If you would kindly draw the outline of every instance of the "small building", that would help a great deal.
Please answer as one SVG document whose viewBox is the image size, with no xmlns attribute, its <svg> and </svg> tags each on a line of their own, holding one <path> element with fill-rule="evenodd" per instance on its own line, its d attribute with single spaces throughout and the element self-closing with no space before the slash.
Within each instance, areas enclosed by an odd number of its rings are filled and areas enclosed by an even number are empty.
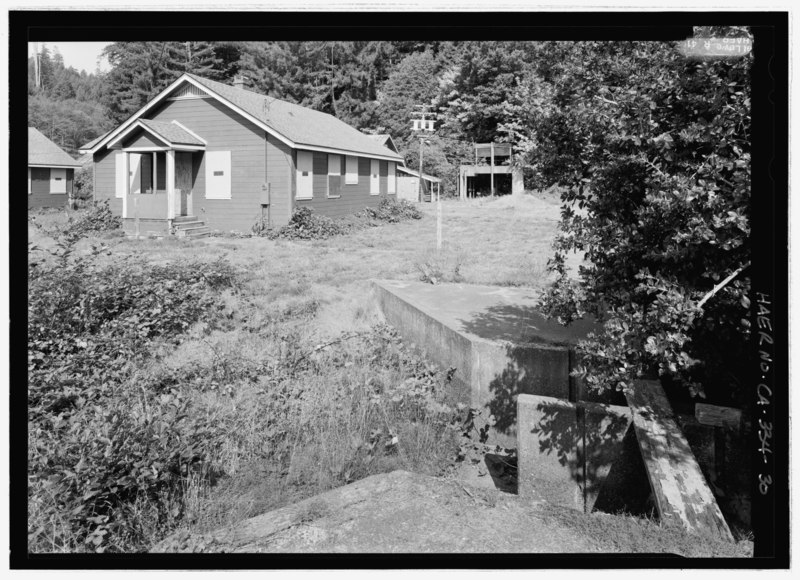
<svg viewBox="0 0 800 580">
<path fill-rule="evenodd" d="M 203 234 L 209 229 L 247 231 L 259 220 L 265 220 L 272 228 L 287 224 L 296 207 L 311 206 L 318 215 L 339 216 L 354 213 L 368 206 L 377 206 L 383 196 L 395 196 L 397 190 L 396 167 L 404 162 L 401 155 L 331 115 L 246 90 L 242 79 L 235 79 L 232 86 L 187 73 L 178 78 L 126 121 L 95 142 L 84 146 L 93 155 L 95 200 L 108 199 L 113 212 L 122 216 L 126 229 L 140 226 L 145 231 L 168 231 Z"/>
<path fill-rule="evenodd" d="M 74 171 L 81 165 L 67 153 L 35 128 L 28 127 L 28 208 L 54 207 L 65 208 L 73 192 Z"/>
<path fill-rule="evenodd" d="M 485 196 L 505 195 L 510 194 L 516 195 L 524 193 L 524 188 L 522 170 L 511 166 L 512 146 L 507 143 L 491 143 L 475 144 L 475 165 L 461 165 L 459 175 L 459 195 L 461 199 Z"/>
<path fill-rule="evenodd" d="M 397 170 L 398 174 L 398 199 L 403 199 L 414 202 L 419 201 L 419 172 L 408 168 L 404 166 L 398 166 Z M 440 192 L 441 180 L 433 176 L 422 173 L 422 201 L 430 202 L 435 201 Z"/>
</svg>

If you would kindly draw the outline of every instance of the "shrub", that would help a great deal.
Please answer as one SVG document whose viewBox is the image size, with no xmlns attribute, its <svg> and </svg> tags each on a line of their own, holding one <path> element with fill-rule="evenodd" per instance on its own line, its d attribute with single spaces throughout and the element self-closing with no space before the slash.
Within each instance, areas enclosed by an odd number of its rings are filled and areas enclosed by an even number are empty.
<svg viewBox="0 0 800 580">
<path fill-rule="evenodd" d="M 368 218 L 391 223 L 395 223 L 406 220 L 413 219 L 422 219 L 422 214 L 415 205 L 405 200 L 398 200 L 394 198 L 384 197 L 380 202 L 377 208 L 365 208 L 362 214 Z"/>
<path fill-rule="evenodd" d="M 302 206 L 296 208 L 288 224 L 280 229 L 267 231 L 267 237 L 271 239 L 281 238 L 306 240 L 315 239 L 325 239 L 347 233 L 351 230 L 343 226 L 336 220 L 325 216 L 315 215 L 310 207 Z"/>
<path fill-rule="evenodd" d="M 141 546 L 143 532 L 132 519 L 131 506 L 147 499 L 158 513 L 164 507 L 156 500 L 177 487 L 188 467 L 202 461 L 222 434 L 210 415 L 191 411 L 196 404 L 178 390 L 159 391 L 144 388 L 140 370 L 152 358 L 151 349 L 156 341 L 176 342 L 188 327 L 199 320 L 213 321 L 218 311 L 214 295 L 234 282 L 234 272 L 225 262 L 184 262 L 153 266 L 131 257 L 109 266 L 100 263 L 97 249 L 87 255 L 74 252 L 75 237 L 61 237 L 56 263 L 30 262 L 28 316 L 29 494 L 32 500 L 29 515 L 29 545 L 31 550 L 124 550 L 135 540 Z"/>
<path fill-rule="evenodd" d="M 460 246 L 445 244 L 441 250 L 431 249 L 426 250 L 415 265 L 420 274 L 420 281 L 436 284 L 444 282 L 462 282 L 463 278 L 461 271 L 466 261 L 466 254 Z"/>
<path fill-rule="evenodd" d="M 87 202 L 93 198 L 93 165 L 80 168 L 75 171 L 73 190 L 73 196 L 75 200 Z"/>
<path fill-rule="evenodd" d="M 368 207 L 356 214 L 336 219 L 325 216 L 315 215 L 312 208 L 305 206 L 296 208 L 288 224 L 280 229 L 275 230 L 269 229 L 265 220 L 261 218 L 252 227 L 252 234 L 260 236 L 265 236 L 271 239 L 299 239 L 303 240 L 318 239 L 327 239 L 334 236 L 347 234 L 371 226 L 375 226 L 384 223 L 396 223 L 410 219 L 421 219 L 422 213 L 412 204 L 407 201 L 384 197 L 376 208 Z"/>
</svg>

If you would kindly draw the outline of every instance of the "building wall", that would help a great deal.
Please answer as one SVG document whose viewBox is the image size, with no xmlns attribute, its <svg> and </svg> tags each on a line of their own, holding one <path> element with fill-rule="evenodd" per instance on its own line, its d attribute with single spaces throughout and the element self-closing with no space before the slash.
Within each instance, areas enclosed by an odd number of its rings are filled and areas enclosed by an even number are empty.
<svg viewBox="0 0 800 580">
<path fill-rule="evenodd" d="M 31 191 L 28 195 L 28 208 L 57 207 L 66 207 L 69 196 L 73 190 L 74 172 L 73 168 L 66 168 L 66 189 L 67 193 L 61 194 L 50 194 L 50 168 L 29 168 L 31 172 Z"/>
<path fill-rule="evenodd" d="M 358 157 L 358 184 L 346 184 L 344 170 L 341 175 L 340 198 L 327 198 L 328 184 L 328 162 L 326 153 L 314 152 L 313 157 L 313 198 L 302 200 L 294 199 L 295 207 L 307 206 L 313 208 L 315 214 L 333 217 L 340 217 L 356 213 L 367 207 L 376 207 L 386 194 L 387 188 L 386 178 L 380 179 L 380 195 L 370 195 L 370 159 L 365 157 Z"/>
<path fill-rule="evenodd" d="M 204 98 L 167 101 L 146 116 L 151 119 L 166 122 L 177 121 L 207 141 L 206 151 L 231 151 L 231 199 L 205 199 L 205 154 L 193 153 L 193 213 L 213 230 L 249 231 L 261 213 L 261 191 L 266 179 L 265 157 L 266 147 L 263 130 L 213 99 Z"/>
<path fill-rule="evenodd" d="M 117 198 L 115 194 L 116 182 L 116 172 L 115 159 L 116 151 L 112 150 L 104 149 L 94 154 L 94 201 L 108 201 L 111 211 L 117 215 L 122 215 L 122 198 Z"/>
<path fill-rule="evenodd" d="M 213 230 L 228 230 L 248 231 L 261 214 L 261 198 L 262 186 L 266 180 L 265 160 L 267 147 L 262 129 L 212 99 L 188 99 L 175 101 L 167 101 L 147 114 L 148 118 L 165 122 L 176 120 L 207 141 L 206 151 L 231 151 L 231 199 L 205 199 L 205 155 L 201 152 L 193 152 L 193 213 Z M 95 155 L 95 199 L 109 199 L 113 211 L 121 216 L 123 200 L 115 197 L 116 178 L 115 151 L 104 150 Z M 159 153 L 158 164 L 158 189 L 166 188 L 166 159 Z"/>
<path fill-rule="evenodd" d="M 267 179 L 269 191 L 269 212 L 270 222 L 273 227 L 279 227 L 285 225 L 290 219 L 293 207 L 294 176 L 295 166 L 292 149 L 287 145 L 271 135 L 266 135 L 266 151 Z"/>
</svg>

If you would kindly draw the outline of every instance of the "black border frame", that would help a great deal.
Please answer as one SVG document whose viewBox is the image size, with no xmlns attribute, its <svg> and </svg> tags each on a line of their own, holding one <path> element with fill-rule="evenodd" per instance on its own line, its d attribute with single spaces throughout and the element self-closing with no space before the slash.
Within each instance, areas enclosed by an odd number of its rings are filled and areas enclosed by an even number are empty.
<svg viewBox="0 0 800 580">
<path fill-rule="evenodd" d="M 754 36 L 752 194 L 753 247 L 752 304 L 758 291 L 771 297 L 773 367 L 767 380 L 773 395 L 761 418 L 772 423 L 771 454 L 760 472 L 773 478 L 767 495 L 759 495 L 757 479 L 753 484 L 753 525 L 756 536 L 753 559 L 686 559 L 656 554 L 618 554 L 598 555 L 566 554 L 493 554 L 491 559 L 482 554 L 404 555 L 399 559 L 383 556 L 308 554 L 244 555 L 216 554 L 27 554 L 27 437 L 27 398 L 19 385 L 26 377 L 27 345 L 22 339 L 26 332 L 27 311 L 20 306 L 27 301 L 25 222 L 13 216 L 26 210 L 24 197 L 9 195 L 10 273 L 18 275 L 10 288 L 10 382 L 9 405 L 10 477 L 10 565 L 12 569 L 288 569 L 355 568 L 389 569 L 452 568 L 789 568 L 788 415 L 788 12 L 426 12 L 336 13 L 314 12 L 254 12 L 40 11 L 9 11 L 9 135 L 20 136 L 27 125 L 26 104 L 27 48 L 27 41 L 105 41 L 213 38 L 217 40 L 359 39 L 478 40 L 681 40 L 691 36 L 693 25 L 750 25 Z M 9 167 L 21 165 L 26 152 L 11 140 Z M 754 428 L 752 453 L 754 465 L 762 460 L 758 430 Z M 11 172 L 9 191 L 22 191 L 22 174 Z M 758 369 L 752 369 L 753 401 L 757 401 Z M 387 27 L 375 22 L 392 22 Z"/>
</svg>

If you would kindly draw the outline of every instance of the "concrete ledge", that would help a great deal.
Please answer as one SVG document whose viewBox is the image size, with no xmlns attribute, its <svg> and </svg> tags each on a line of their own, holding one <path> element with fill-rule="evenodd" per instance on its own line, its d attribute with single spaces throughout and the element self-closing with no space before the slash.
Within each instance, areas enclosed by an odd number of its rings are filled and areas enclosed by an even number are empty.
<svg viewBox="0 0 800 580">
<path fill-rule="evenodd" d="M 443 368 L 455 367 L 454 381 L 458 388 L 457 398 L 467 404 L 485 410 L 485 416 L 493 415 L 495 420 L 490 442 L 509 447 L 516 447 L 516 398 L 520 393 L 537 394 L 566 399 L 570 398 L 570 346 L 585 334 L 586 324 L 565 328 L 545 318 L 535 310 L 536 296 L 530 290 L 470 285 L 434 285 L 410 282 L 372 280 L 374 295 L 388 323 L 395 327 L 408 343 L 412 343 L 431 361 Z"/>
<path fill-rule="evenodd" d="M 575 403 L 551 397 L 521 394 L 517 399 L 519 428 L 518 437 L 518 492 L 523 497 L 540 500 L 587 512 L 591 512 L 601 492 L 607 496 L 618 496 L 624 493 L 606 482 L 612 466 L 622 455 L 623 440 L 631 422 L 631 413 L 629 408 L 582 402 Z"/>
</svg>

